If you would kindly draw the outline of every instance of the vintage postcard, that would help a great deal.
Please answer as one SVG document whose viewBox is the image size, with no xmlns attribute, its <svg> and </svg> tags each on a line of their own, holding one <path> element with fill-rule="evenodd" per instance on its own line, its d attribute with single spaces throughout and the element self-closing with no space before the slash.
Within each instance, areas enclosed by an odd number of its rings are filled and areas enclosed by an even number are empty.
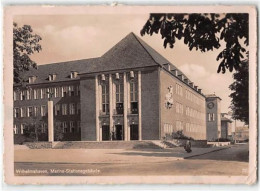
<svg viewBox="0 0 260 191">
<path fill-rule="evenodd" d="M 254 184 L 257 178 L 257 63 L 257 30 L 256 7 L 250 6 L 117 6 L 6 6 L 4 12 L 4 168 L 5 182 L 9 184 L 125 184 L 129 183 L 146 184 Z"/>
</svg>

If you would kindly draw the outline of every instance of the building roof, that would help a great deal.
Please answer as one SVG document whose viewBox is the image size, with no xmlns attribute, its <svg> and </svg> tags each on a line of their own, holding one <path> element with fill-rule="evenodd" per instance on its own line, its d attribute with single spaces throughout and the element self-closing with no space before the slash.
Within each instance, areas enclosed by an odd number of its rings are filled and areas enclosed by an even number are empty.
<svg viewBox="0 0 260 191">
<path fill-rule="evenodd" d="M 159 66 L 164 67 L 164 64 L 169 64 L 171 70 L 176 69 L 177 68 L 146 43 L 141 39 L 131 32 L 103 55 L 101 57 L 88 59 L 79 60 L 57 63 L 48 64 L 44 65 L 39 65 L 37 70 L 32 68 L 30 71 L 26 71 L 23 75 L 28 78 L 30 76 L 37 76 L 36 80 L 33 84 L 44 83 L 49 83 L 63 81 L 67 81 L 71 80 L 70 75 L 71 71 L 76 71 L 80 74 L 92 73 L 126 69 L 130 69 L 142 67 L 155 66 Z M 49 74 L 53 74 L 57 74 L 56 81 L 49 81 L 48 78 Z M 177 74 L 183 74 L 184 78 L 188 79 L 179 69 Z M 80 79 L 77 77 L 75 80 Z"/>
<path fill-rule="evenodd" d="M 226 117 L 221 117 L 221 121 L 226 121 L 232 123 L 232 121 Z"/>
<path fill-rule="evenodd" d="M 209 98 L 217 98 L 221 100 L 222 100 L 220 97 L 215 95 L 215 93 L 213 94 L 209 94 L 205 95 L 206 99 Z"/>
</svg>

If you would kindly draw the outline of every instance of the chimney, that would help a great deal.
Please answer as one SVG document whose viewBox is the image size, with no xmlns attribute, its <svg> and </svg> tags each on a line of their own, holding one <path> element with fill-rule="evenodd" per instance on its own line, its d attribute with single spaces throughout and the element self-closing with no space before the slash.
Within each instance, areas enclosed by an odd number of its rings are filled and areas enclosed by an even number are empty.
<svg viewBox="0 0 260 191">
<path fill-rule="evenodd" d="M 198 86 L 194 86 L 194 88 L 197 92 L 198 89 Z"/>
<path fill-rule="evenodd" d="M 192 88 L 194 84 L 195 83 L 191 82 L 189 84 Z"/>
<path fill-rule="evenodd" d="M 201 92 L 202 90 L 202 89 L 198 89 L 199 94 L 200 93 L 203 93 Z"/>
<path fill-rule="evenodd" d="M 164 68 L 169 71 L 171 71 L 171 69 L 170 64 L 166 63 L 167 64 L 163 64 Z"/>
<path fill-rule="evenodd" d="M 171 72 L 176 76 L 178 76 L 178 70 L 176 69 L 171 70 Z"/>
</svg>

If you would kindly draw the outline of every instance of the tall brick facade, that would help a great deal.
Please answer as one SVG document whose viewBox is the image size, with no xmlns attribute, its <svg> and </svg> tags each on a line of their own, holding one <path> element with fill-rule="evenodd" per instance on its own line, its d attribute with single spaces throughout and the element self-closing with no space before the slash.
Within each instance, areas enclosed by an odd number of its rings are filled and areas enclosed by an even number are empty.
<svg viewBox="0 0 260 191">
<path fill-rule="evenodd" d="M 44 107 L 49 99 L 53 100 L 54 108 L 54 128 L 61 127 L 64 133 L 71 135 L 76 132 L 80 133 L 80 140 L 85 141 L 100 141 L 123 140 L 127 141 L 136 140 L 158 140 L 170 135 L 175 132 L 180 131 L 186 136 L 201 140 L 210 139 L 216 137 L 216 131 L 210 127 L 206 128 L 206 97 L 202 94 L 201 89 L 190 81 L 187 76 L 180 71 L 173 65 L 138 37 L 131 33 L 122 40 L 102 56 L 98 58 L 51 64 L 39 66 L 38 70 L 31 70 L 25 73 L 28 79 L 25 87 L 20 84 L 14 85 L 14 133 L 18 134 L 36 119 L 44 122 L 43 128 L 46 127 L 47 119 L 46 111 Z M 217 100 L 213 100 L 215 106 L 216 112 L 220 111 Z M 216 120 L 219 121 L 218 117 L 216 113 Z M 26 113 L 23 112 L 25 107 Z"/>
</svg>

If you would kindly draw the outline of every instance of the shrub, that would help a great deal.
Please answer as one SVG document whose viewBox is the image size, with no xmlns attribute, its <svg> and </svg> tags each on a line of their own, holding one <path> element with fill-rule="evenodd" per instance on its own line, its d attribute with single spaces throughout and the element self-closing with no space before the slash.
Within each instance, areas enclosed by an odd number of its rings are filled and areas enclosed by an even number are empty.
<svg viewBox="0 0 260 191">
<path fill-rule="evenodd" d="M 178 130 L 180 131 L 174 132 L 172 134 L 172 138 L 175 139 L 189 139 L 193 140 L 193 138 L 192 137 L 188 137 L 184 135 L 182 130 Z"/>
</svg>

